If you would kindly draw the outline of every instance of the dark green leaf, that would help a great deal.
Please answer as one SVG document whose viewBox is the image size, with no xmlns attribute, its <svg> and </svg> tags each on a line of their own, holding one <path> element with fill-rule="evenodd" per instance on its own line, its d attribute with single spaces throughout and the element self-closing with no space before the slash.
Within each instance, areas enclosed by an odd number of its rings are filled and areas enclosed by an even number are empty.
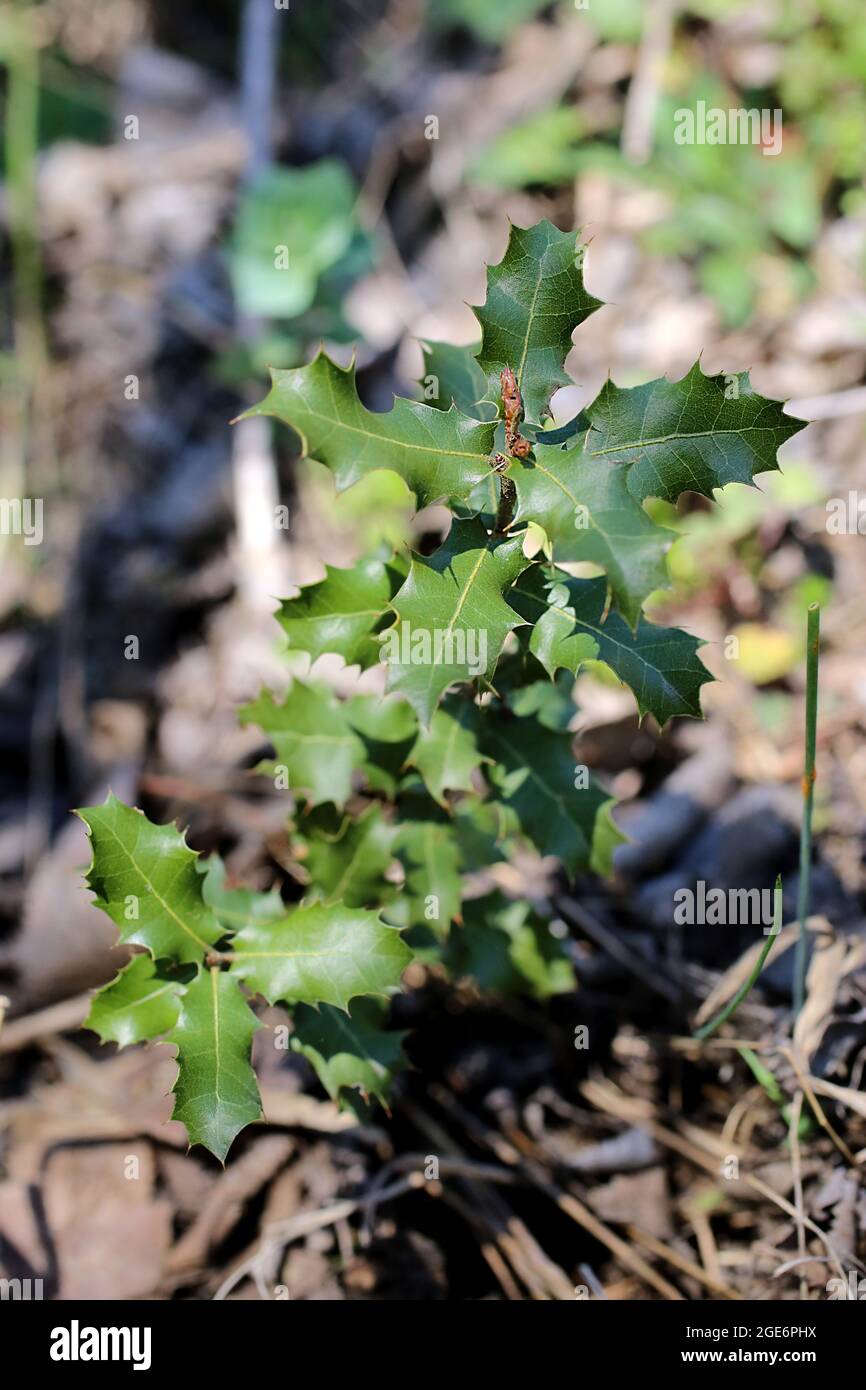
<svg viewBox="0 0 866 1390">
<path fill-rule="evenodd" d="M 389 890 L 384 874 L 392 859 L 393 828 L 384 820 L 379 805 L 373 804 L 356 820 L 345 816 L 334 832 L 314 823 L 314 817 L 309 818 L 300 826 L 307 850 L 304 864 L 314 887 L 311 897 L 330 903 L 340 901 L 348 907 L 363 907 L 382 901 Z"/>
<path fill-rule="evenodd" d="M 301 1004 L 293 1012 L 292 1048 L 310 1061 L 323 1085 L 333 1100 L 340 1100 L 342 1089 L 357 1089 L 364 1098 L 376 1097 L 384 1107 L 388 1106 L 395 1075 L 407 1065 L 402 1043 L 407 1033 L 386 1030 L 388 1006 L 373 998 L 359 998 L 353 1001 L 347 1013 L 324 1004 L 318 1010 Z"/>
<path fill-rule="evenodd" d="M 586 561 L 599 565 L 606 573 L 614 602 L 632 628 L 636 626 L 643 602 L 650 593 L 669 584 L 664 556 L 674 536 L 651 519 L 628 489 L 628 470 L 589 455 L 581 447 L 565 450 L 536 446 L 534 462 L 512 464 L 508 472 L 517 489 L 518 503 L 514 522 L 532 521 L 542 526 L 552 543 L 553 559 L 562 563 Z"/>
<path fill-rule="evenodd" d="M 502 594 L 529 562 L 523 555 L 522 538 L 488 535 L 480 521 L 454 522 L 446 542 L 430 557 L 413 557 L 409 577 L 392 602 L 399 621 L 383 635 L 383 656 L 389 667 L 388 688 L 400 692 L 412 704 L 423 724 L 429 725 L 436 704 L 449 686 L 493 672 L 506 635 L 522 621 L 503 599 Z"/>
<path fill-rule="evenodd" d="M 173 1118 L 185 1124 L 190 1144 L 201 1143 L 222 1162 L 238 1132 L 261 1117 L 261 1103 L 256 1078 L 249 1061 L 252 1036 L 259 1025 L 234 978 L 216 968 L 200 972 L 183 994 L 179 1020 L 166 1041 L 177 1045 L 178 1076 L 174 1088 L 175 1103 Z"/>
<path fill-rule="evenodd" d="M 395 841 L 395 851 L 405 870 L 405 884 L 401 894 L 387 909 L 388 916 L 403 926 L 426 925 L 439 937 L 445 932 L 450 922 L 459 919 L 461 903 L 460 847 L 453 826 L 445 821 L 406 820 L 400 825 Z"/>
<path fill-rule="evenodd" d="M 416 713 L 405 700 L 398 698 L 383 698 L 378 695 L 356 695 L 346 701 L 344 707 L 346 718 L 362 739 L 366 754 L 363 771 L 371 788 L 393 798 L 396 792 L 400 776 L 417 735 L 418 723 Z"/>
<path fill-rule="evenodd" d="M 570 382 L 564 370 L 565 359 L 571 349 L 573 332 L 601 303 L 585 290 L 576 234 L 562 232 L 544 219 L 528 229 L 512 226 L 508 247 L 501 262 L 488 268 L 487 301 L 474 311 L 482 327 L 482 345 L 478 361 L 487 379 L 487 398 L 499 401 L 501 393 L 499 375 L 506 365 L 515 372 L 528 420 L 539 421 L 555 389 Z"/>
<path fill-rule="evenodd" d="M 573 989 L 575 985 L 574 973 L 563 943 L 551 933 L 549 925 L 536 915 L 526 901 L 511 901 L 497 893 L 465 902 L 463 926 L 452 930 L 446 959 L 450 970 L 456 975 L 470 976 L 480 989 L 504 994 L 529 993 L 541 999 Z"/>
<path fill-rule="evenodd" d="M 571 735 L 552 732 L 533 719 L 508 717 L 489 709 L 481 725 L 481 746 L 495 761 L 490 774 L 500 801 L 514 813 L 522 833 L 542 855 L 556 856 L 571 875 L 592 868 L 601 873 L 609 872 L 612 849 L 609 818 L 603 814 L 612 801 L 585 772 L 574 758 Z"/>
<path fill-rule="evenodd" d="M 754 393 L 747 373 L 705 376 L 697 362 L 682 379 L 674 383 L 661 378 L 631 389 L 618 388 L 609 379 L 587 412 L 594 426 L 586 444 L 589 452 L 601 461 L 628 463 L 628 488 L 638 501 L 653 496 L 674 502 L 683 491 L 690 490 L 712 498 L 713 490 L 734 481 L 751 485 L 756 474 L 777 469 L 776 453 L 781 444 L 805 427 L 805 422 L 783 415 L 782 404 Z"/>
<path fill-rule="evenodd" d="M 308 367 L 272 371 L 272 387 L 266 399 L 248 411 L 247 415 L 273 415 L 292 427 L 301 439 L 303 452 L 317 459 L 333 471 L 338 491 L 344 490 L 375 469 L 388 469 L 401 476 L 415 495 L 420 508 L 441 499 L 465 500 L 476 484 L 489 474 L 495 426 L 462 416 L 455 408 L 445 412 L 423 403 L 396 398 L 392 409 L 385 413 L 370 412 L 362 405 L 356 390 L 354 365 L 344 370 L 321 352 Z"/>
<path fill-rule="evenodd" d="M 174 824 L 160 826 L 149 821 L 140 810 L 126 806 L 110 793 L 103 805 L 81 809 L 78 813 L 88 826 L 94 858 L 87 874 L 88 885 L 96 895 L 96 904 L 117 924 L 122 942 L 144 946 L 153 957 L 196 963 L 223 934 L 223 928 L 202 897 L 202 877 L 197 871 L 197 857 Z"/>
<path fill-rule="evenodd" d="M 483 400 L 487 387 L 487 380 L 477 361 L 477 347 L 454 346 L 447 343 L 428 340 L 421 343 L 424 360 L 424 377 L 422 383 L 425 401 L 441 410 L 448 410 L 453 403 L 464 414 L 482 421 L 495 421 L 498 417 L 498 408 L 494 402 Z"/>
<path fill-rule="evenodd" d="M 583 661 L 602 660 L 633 690 L 641 715 L 650 711 L 662 725 L 674 715 L 701 716 L 700 687 L 712 678 L 697 655 L 701 642 L 680 629 L 655 626 L 641 617 L 634 633 L 614 610 L 605 615 L 606 589 L 605 580 L 583 580 L 552 568 L 545 579 L 538 565 L 520 577 L 509 594 L 509 600 L 533 626 L 530 647 L 552 677 L 561 666 L 576 674 Z"/>
</svg>

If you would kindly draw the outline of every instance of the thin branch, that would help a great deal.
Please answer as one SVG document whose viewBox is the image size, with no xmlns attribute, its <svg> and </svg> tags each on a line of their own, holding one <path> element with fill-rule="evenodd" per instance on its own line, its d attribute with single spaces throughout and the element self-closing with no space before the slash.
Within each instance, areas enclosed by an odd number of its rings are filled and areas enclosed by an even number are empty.
<svg viewBox="0 0 866 1390">
<path fill-rule="evenodd" d="M 807 923 L 810 901 L 810 888 L 813 800 L 814 796 L 818 681 L 820 646 L 820 610 L 818 604 L 811 604 L 807 612 L 807 644 L 805 762 L 803 780 L 803 808 L 800 845 L 797 917 L 799 924 L 799 934 L 796 948 L 794 990 L 794 1016 L 798 1015 L 803 1005 L 805 994 Z"/>
</svg>

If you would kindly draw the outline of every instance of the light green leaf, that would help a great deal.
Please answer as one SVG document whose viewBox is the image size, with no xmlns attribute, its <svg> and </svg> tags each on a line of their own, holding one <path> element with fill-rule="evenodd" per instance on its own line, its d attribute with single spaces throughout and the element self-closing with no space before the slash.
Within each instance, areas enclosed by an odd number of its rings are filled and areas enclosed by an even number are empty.
<svg viewBox="0 0 866 1390">
<path fill-rule="evenodd" d="M 402 926 L 425 925 L 438 936 L 443 935 L 452 921 L 459 920 L 461 907 L 460 849 L 454 827 L 446 822 L 419 820 L 405 820 L 399 827 L 395 840 L 394 850 L 405 869 L 405 884 L 398 898 L 387 906 L 387 915 Z"/>
<path fill-rule="evenodd" d="M 163 826 L 152 823 L 138 810 L 126 806 L 110 793 L 103 805 L 81 809 L 78 813 L 88 827 L 94 856 L 87 874 L 87 883 L 96 896 L 95 903 L 118 925 L 121 942 L 143 946 L 155 957 L 197 963 L 223 934 L 223 928 L 202 897 L 202 877 L 196 870 L 197 855 L 188 847 L 183 836 L 173 824 Z"/>
<path fill-rule="evenodd" d="M 508 708 L 519 716 L 533 716 L 547 728 L 557 731 L 566 731 L 576 716 L 576 708 L 573 696 L 574 678 L 564 670 L 560 670 L 553 679 L 531 680 L 526 684 L 512 687 L 502 693 Z"/>
<path fill-rule="evenodd" d="M 364 745 L 347 720 L 345 708 L 327 688 L 295 680 L 283 704 L 278 704 L 270 692 L 264 691 L 252 702 L 239 711 L 240 722 L 255 724 L 262 728 L 275 748 L 276 758 L 261 765 L 261 771 L 271 771 L 282 766 L 288 769 L 289 786 L 306 792 L 312 805 L 330 802 L 341 807 L 350 794 L 352 772 L 361 766 L 365 757 Z"/>
<path fill-rule="evenodd" d="M 223 1162 L 236 1135 L 248 1124 L 261 1118 L 261 1102 L 255 1075 L 250 1064 L 251 1039 L 259 1025 L 233 976 L 216 968 L 200 972 L 184 993 L 178 1022 L 166 1041 L 177 1046 L 178 1075 L 173 1091 L 175 1098 L 173 1118 L 185 1124 L 190 1144 L 201 1143 Z"/>
<path fill-rule="evenodd" d="M 546 184 L 562 184 L 573 180 L 578 168 L 580 143 L 584 135 L 585 122 L 574 105 L 547 107 L 504 129 L 473 158 L 468 173 L 474 182 L 482 185 L 510 189 Z"/>
<path fill-rule="evenodd" d="M 696 653 L 702 643 L 680 629 L 655 626 L 641 617 L 634 633 L 614 610 L 605 615 L 606 581 L 575 578 L 561 570 L 551 569 L 544 576 L 539 566 L 521 576 L 509 593 L 509 600 L 533 626 L 530 647 L 552 678 L 561 666 L 576 674 L 583 661 L 602 660 L 634 692 L 641 715 L 650 711 L 662 725 L 675 714 L 701 717 L 700 687 L 712 678 Z"/>
<path fill-rule="evenodd" d="M 683 491 L 690 490 L 711 498 L 714 489 L 735 481 L 751 485 L 756 474 L 777 469 L 776 452 L 783 442 L 805 427 L 805 422 L 783 415 L 782 404 L 755 393 L 746 372 L 706 377 L 697 362 L 681 380 L 672 383 L 662 378 L 631 389 L 618 388 L 610 379 L 586 412 L 594 425 L 587 442 L 588 451 L 600 462 L 628 463 L 628 488 L 638 501 L 653 496 L 674 502 Z"/>
<path fill-rule="evenodd" d="M 413 956 L 396 929 L 383 924 L 376 912 L 348 908 L 340 903 L 330 905 L 302 904 L 277 923 L 250 924 L 234 937 L 231 972 L 270 1002 L 329 1003 L 344 1010 L 355 995 L 372 994 L 388 995 L 399 987 L 401 975 Z"/>
<path fill-rule="evenodd" d="M 325 653 L 334 653 L 343 657 L 347 665 L 359 664 L 363 670 L 380 660 L 379 644 L 373 636 L 388 611 L 389 602 L 405 576 L 405 570 L 376 558 L 361 561 L 349 570 L 327 566 L 326 579 L 302 588 L 298 596 L 283 601 L 276 616 L 288 638 L 290 648 L 307 652 L 312 662 Z"/>
<path fill-rule="evenodd" d="M 601 873 L 609 872 L 612 847 L 609 837 L 610 824 L 602 822 L 601 812 L 612 801 L 574 760 L 572 735 L 555 733 L 533 719 L 506 717 L 490 709 L 481 724 L 481 746 L 496 762 L 489 772 L 500 801 L 515 814 L 520 830 L 542 855 L 556 856 L 571 875 L 592 868 Z"/>
<path fill-rule="evenodd" d="M 537 422 L 547 409 L 553 391 L 571 381 L 564 371 L 564 361 L 571 348 L 573 332 L 601 303 L 585 290 L 576 234 L 563 232 L 544 219 L 528 229 L 512 226 L 508 247 L 501 262 L 488 268 L 486 302 L 474 310 L 482 328 L 482 345 L 478 361 L 487 379 L 487 398 L 500 400 L 500 371 L 507 366 L 515 372 L 527 418 Z"/>
<path fill-rule="evenodd" d="M 493 672 L 505 638 L 522 620 L 503 600 L 502 593 L 529 563 L 522 551 L 522 538 L 489 535 L 478 520 L 454 522 L 446 542 L 429 557 L 413 557 L 409 576 L 391 603 L 399 619 L 383 636 L 383 657 L 389 667 L 388 688 L 401 693 L 413 706 L 423 724 L 429 725 L 438 701 L 449 686 Z"/>
<path fill-rule="evenodd" d="M 113 980 L 96 992 L 87 1018 L 83 1026 L 96 1032 L 103 1043 L 112 1042 L 124 1046 L 155 1038 L 173 1027 L 177 1020 L 184 986 L 159 974 L 156 962 L 147 954 L 136 954 Z"/>
<path fill-rule="evenodd" d="M 534 15 L 544 6 L 546 0 L 500 0 L 493 6 L 489 0 L 433 0 L 431 8 L 431 18 L 440 24 L 450 21 L 465 24 L 484 41 L 492 44 L 501 42 L 520 24 Z"/>
<path fill-rule="evenodd" d="M 407 761 L 420 772 L 431 795 L 441 805 L 447 805 L 445 791 L 473 791 L 472 774 L 484 761 L 477 744 L 474 728 L 470 727 L 472 708 L 468 701 L 452 701 L 450 706 L 440 707 L 433 714 L 429 728 L 421 728 Z"/>
<path fill-rule="evenodd" d="M 628 489 L 628 470 L 589 455 L 580 447 L 564 449 L 536 445 L 534 461 L 513 463 L 508 470 L 517 490 L 518 503 L 514 523 L 534 521 L 543 527 L 551 542 L 554 560 L 561 563 L 592 562 L 604 569 L 615 605 L 634 629 L 644 601 L 650 593 L 669 584 L 664 557 L 674 535 L 654 522 Z"/>
<path fill-rule="evenodd" d="M 321 812 L 315 812 L 301 822 L 300 831 L 306 850 L 304 865 L 314 886 L 307 900 L 319 899 L 327 903 L 342 902 L 348 907 L 364 907 L 379 902 L 392 891 L 383 876 L 392 860 L 393 827 L 386 822 L 378 805 L 373 803 L 356 819 L 346 816 L 331 830 L 324 822 Z"/>
<path fill-rule="evenodd" d="M 357 224 L 355 217 L 356 191 L 346 166 L 335 160 L 324 160 L 301 169 L 269 168 L 243 194 L 239 203 L 230 261 L 234 293 L 240 309 L 246 314 L 270 318 L 291 318 L 303 313 L 313 302 L 320 276 L 348 252 Z"/>
<path fill-rule="evenodd" d="M 445 412 L 426 404 L 397 397 L 391 410 L 380 414 L 364 408 L 356 391 L 354 364 L 343 370 L 321 352 L 308 367 L 272 371 L 272 387 L 266 398 L 246 415 L 273 415 L 292 427 L 301 439 L 303 453 L 316 458 L 332 470 L 338 491 L 344 490 L 375 469 L 388 469 L 403 477 L 421 507 L 442 499 L 466 500 L 476 484 L 488 475 L 496 425 L 464 417 L 454 408 Z"/>
<path fill-rule="evenodd" d="M 407 1033 L 386 1030 L 388 1006 L 376 998 L 355 999 L 347 1013 L 327 1005 L 314 1009 L 305 1005 L 298 1005 L 293 1013 L 292 1048 L 307 1058 L 332 1099 L 339 1102 L 343 1088 L 359 1090 L 364 1098 L 375 1097 L 387 1108 L 396 1074 L 407 1065 L 402 1043 Z"/>
</svg>

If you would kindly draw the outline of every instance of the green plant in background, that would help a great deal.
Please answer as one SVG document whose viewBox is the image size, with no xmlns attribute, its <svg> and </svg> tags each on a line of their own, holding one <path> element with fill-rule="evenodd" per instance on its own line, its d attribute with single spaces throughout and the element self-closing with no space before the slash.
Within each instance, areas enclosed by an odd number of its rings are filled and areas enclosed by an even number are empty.
<svg viewBox="0 0 866 1390">
<path fill-rule="evenodd" d="M 680 108 L 695 109 L 698 102 L 723 109 L 742 104 L 741 96 L 703 78 L 659 102 L 651 161 L 639 167 L 630 163 L 611 140 L 585 138 L 586 118 L 568 104 L 549 108 L 503 131 L 476 157 L 469 172 L 478 183 L 507 188 L 569 181 L 583 172 L 600 171 L 622 188 L 647 188 L 663 193 L 672 212 L 641 233 L 641 240 L 650 254 L 696 260 L 698 282 L 716 303 L 725 321 L 733 326 L 746 320 L 753 309 L 760 281 L 762 259 L 775 255 L 784 271 L 791 301 L 800 297 L 814 280 L 803 255 L 815 241 L 821 222 L 821 189 L 812 157 L 787 148 L 777 157 L 766 158 L 752 145 L 681 145 L 674 143 L 675 113 Z"/>
<path fill-rule="evenodd" d="M 803 426 L 753 391 L 747 375 L 706 377 L 697 365 L 681 380 L 621 389 L 609 381 L 585 412 L 561 429 L 548 418 L 551 394 L 562 383 L 573 330 L 600 306 L 584 289 L 578 239 L 543 220 L 529 229 L 513 228 L 503 261 L 489 268 L 477 353 L 428 344 L 428 359 L 446 363 L 448 380 L 424 379 L 431 403 L 398 398 L 388 413 L 372 413 L 358 399 L 353 372 L 320 355 L 303 368 L 273 371 L 270 393 L 250 412 L 282 419 L 343 491 L 384 471 L 400 476 L 419 508 L 443 501 L 453 513 L 450 530 L 433 553 L 378 552 L 348 569 L 335 569 L 282 604 L 277 616 L 291 652 L 342 657 L 347 666 L 381 667 L 381 693 L 339 697 L 318 679 L 295 679 L 282 702 L 265 690 L 240 716 L 266 733 L 274 754 L 260 769 L 292 792 L 290 834 L 305 891 L 300 903 L 227 885 L 219 860 L 200 861 L 174 826 L 159 826 L 115 799 L 83 811 L 94 849 L 88 882 L 125 941 L 141 952 L 96 998 L 88 1023 L 106 1040 L 129 1042 L 160 1036 L 179 1049 L 175 1113 L 196 1141 L 223 1158 L 236 1133 L 261 1114 L 249 1049 L 256 1025 L 250 995 L 289 1007 L 293 1047 L 309 1059 L 330 1095 L 348 1104 L 387 1099 L 404 1059 L 401 1033 L 389 1031 L 387 1002 L 413 956 L 455 975 L 472 974 L 483 987 L 547 996 L 572 984 L 567 955 L 543 917 L 493 888 L 483 872 L 526 846 L 557 861 L 567 875 L 608 871 L 619 836 L 611 815 L 612 799 L 573 755 L 570 688 L 584 662 L 602 662 L 634 691 L 640 714 L 700 716 L 700 688 L 709 679 L 694 636 L 646 621 L 642 607 L 667 581 L 665 553 L 672 534 L 649 516 L 647 498 L 675 501 L 686 488 L 712 498 L 715 489 L 775 468 L 777 447 Z"/>
<path fill-rule="evenodd" d="M 429 0 L 429 13 L 432 24 L 442 26 L 455 23 L 466 26 L 486 43 L 495 44 L 504 41 L 510 33 L 526 21 L 531 19 L 545 7 L 547 0 L 501 0 L 497 5 L 491 5 L 485 0 Z"/>
<path fill-rule="evenodd" d="M 350 286 L 373 266 L 374 241 L 361 227 L 356 211 L 357 191 L 349 171 L 339 160 L 325 159 L 304 168 L 270 168 L 242 192 L 233 231 L 227 250 L 235 301 L 241 315 L 275 324 L 256 342 L 252 362 L 228 360 L 229 373 L 245 377 L 249 371 L 261 372 L 265 360 L 286 365 L 302 360 L 306 343 L 321 337 L 338 342 L 351 340 L 353 333 L 342 315 L 342 300 Z"/>
<path fill-rule="evenodd" d="M 767 12 L 761 35 L 767 59 L 765 86 L 754 88 L 706 72 L 706 47 L 687 22 L 695 19 L 723 24 L 747 7 L 745 0 L 692 0 L 678 8 L 670 49 L 661 72 L 655 136 L 649 161 L 636 167 L 619 151 L 621 113 L 599 119 L 591 95 L 538 110 L 503 130 L 472 159 L 468 174 L 478 185 L 502 188 L 563 185 L 588 170 L 602 171 L 623 188 L 648 188 L 664 194 L 671 211 L 640 234 L 650 254 L 694 259 L 699 284 L 716 305 L 725 324 L 734 328 L 749 321 L 764 287 L 771 286 L 775 303 L 792 305 L 810 291 L 816 280 L 808 256 L 818 237 L 827 202 L 844 214 L 863 211 L 866 162 L 862 133 L 866 119 L 866 32 L 860 0 L 788 0 Z M 755 145 L 678 145 L 673 138 L 675 110 L 696 107 L 699 100 L 711 108 L 781 109 L 784 132 L 781 154 L 765 158 Z M 571 4 L 560 4 L 559 13 L 591 27 L 601 43 L 638 44 L 644 30 L 647 7 L 638 0 L 610 0 L 574 13 Z M 475 17 L 473 0 L 437 0 L 432 9 L 433 20 L 465 23 L 488 42 L 502 42 L 524 16 L 510 16 L 507 7 L 484 7 L 492 20 Z"/>
</svg>

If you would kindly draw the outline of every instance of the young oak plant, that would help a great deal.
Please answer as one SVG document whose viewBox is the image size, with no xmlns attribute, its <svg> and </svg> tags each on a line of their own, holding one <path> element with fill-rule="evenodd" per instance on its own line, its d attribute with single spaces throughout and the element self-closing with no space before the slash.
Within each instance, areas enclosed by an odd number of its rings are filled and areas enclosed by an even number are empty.
<svg viewBox="0 0 866 1390">
<path fill-rule="evenodd" d="M 687 489 L 712 499 L 714 490 L 777 468 L 776 449 L 803 426 L 753 390 L 747 374 L 705 376 L 697 363 L 680 382 L 661 379 L 626 390 L 608 380 L 595 401 L 566 426 L 554 427 L 548 410 L 577 327 L 601 305 L 583 287 L 581 245 L 543 220 L 528 229 L 513 227 L 503 260 L 489 269 L 486 302 L 476 310 L 482 337 L 476 350 L 424 344 L 426 401 L 397 399 L 388 413 L 372 413 L 358 399 L 353 366 L 344 370 L 322 353 L 303 368 L 273 371 L 270 393 L 251 412 L 282 420 L 344 490 L 375 470 L 392 470 L 405 481 L 419 509 L 443 501 L 454 515 L 448 535 L 432 554 L 377 553 L 301 589 L 276 614 L 291 652 L 340 655 L 348 667 L 385 666 L 384 694 L 339 697 L 317 678 L 295 679 L 282 703 L 265 690 L 239 716 L 265 732 L 275 756 L 260 767 L 291 787 L 290 835 L 305 890 L 300 902 L 229 885 L 219 858 L 199 859 L 174 825 L 157 825 L 113 797 L 81 812 L 93 844 L 88 884 L 135 954 L 113 981 L 95 995 L 86 1026 L 119 1046 L 158 1038 L 178 1049 L 174 1116 L 222 1161 L 239 1131 L 262 1115 L 250 1053 L 257 1022 L 251 998 L 288 1006 L 292 1021 L 291 1046 L 307 1058 L 331 1097 L 356 1106 L 388 1101 L 395 1075 L 406 1062 L 402 1033 L 388 1028 L 389 1001 L 413 955 L 493 991 L 522 990 L 541 998 L 573 986 L 571 966 L 560 944 L 526 902 L 468 886 L 467 878 L 526 845 L 559 861 L 565 873 L 608 872 L 618 836 L 608 795 L 575 760 L 570 726 L 574 676 L 588 662 L 602 662 L 633 690 L 641 716 L 700 716 L 700 688 L 709 678 L 692 635 L 645 620 L 646 597 L 667 584 L 665 553 L 672 535 L 643 506 L 649 497 L 674 501 Z M 587 561 L 597 577 L 576 577 Z"/>
</svg>

